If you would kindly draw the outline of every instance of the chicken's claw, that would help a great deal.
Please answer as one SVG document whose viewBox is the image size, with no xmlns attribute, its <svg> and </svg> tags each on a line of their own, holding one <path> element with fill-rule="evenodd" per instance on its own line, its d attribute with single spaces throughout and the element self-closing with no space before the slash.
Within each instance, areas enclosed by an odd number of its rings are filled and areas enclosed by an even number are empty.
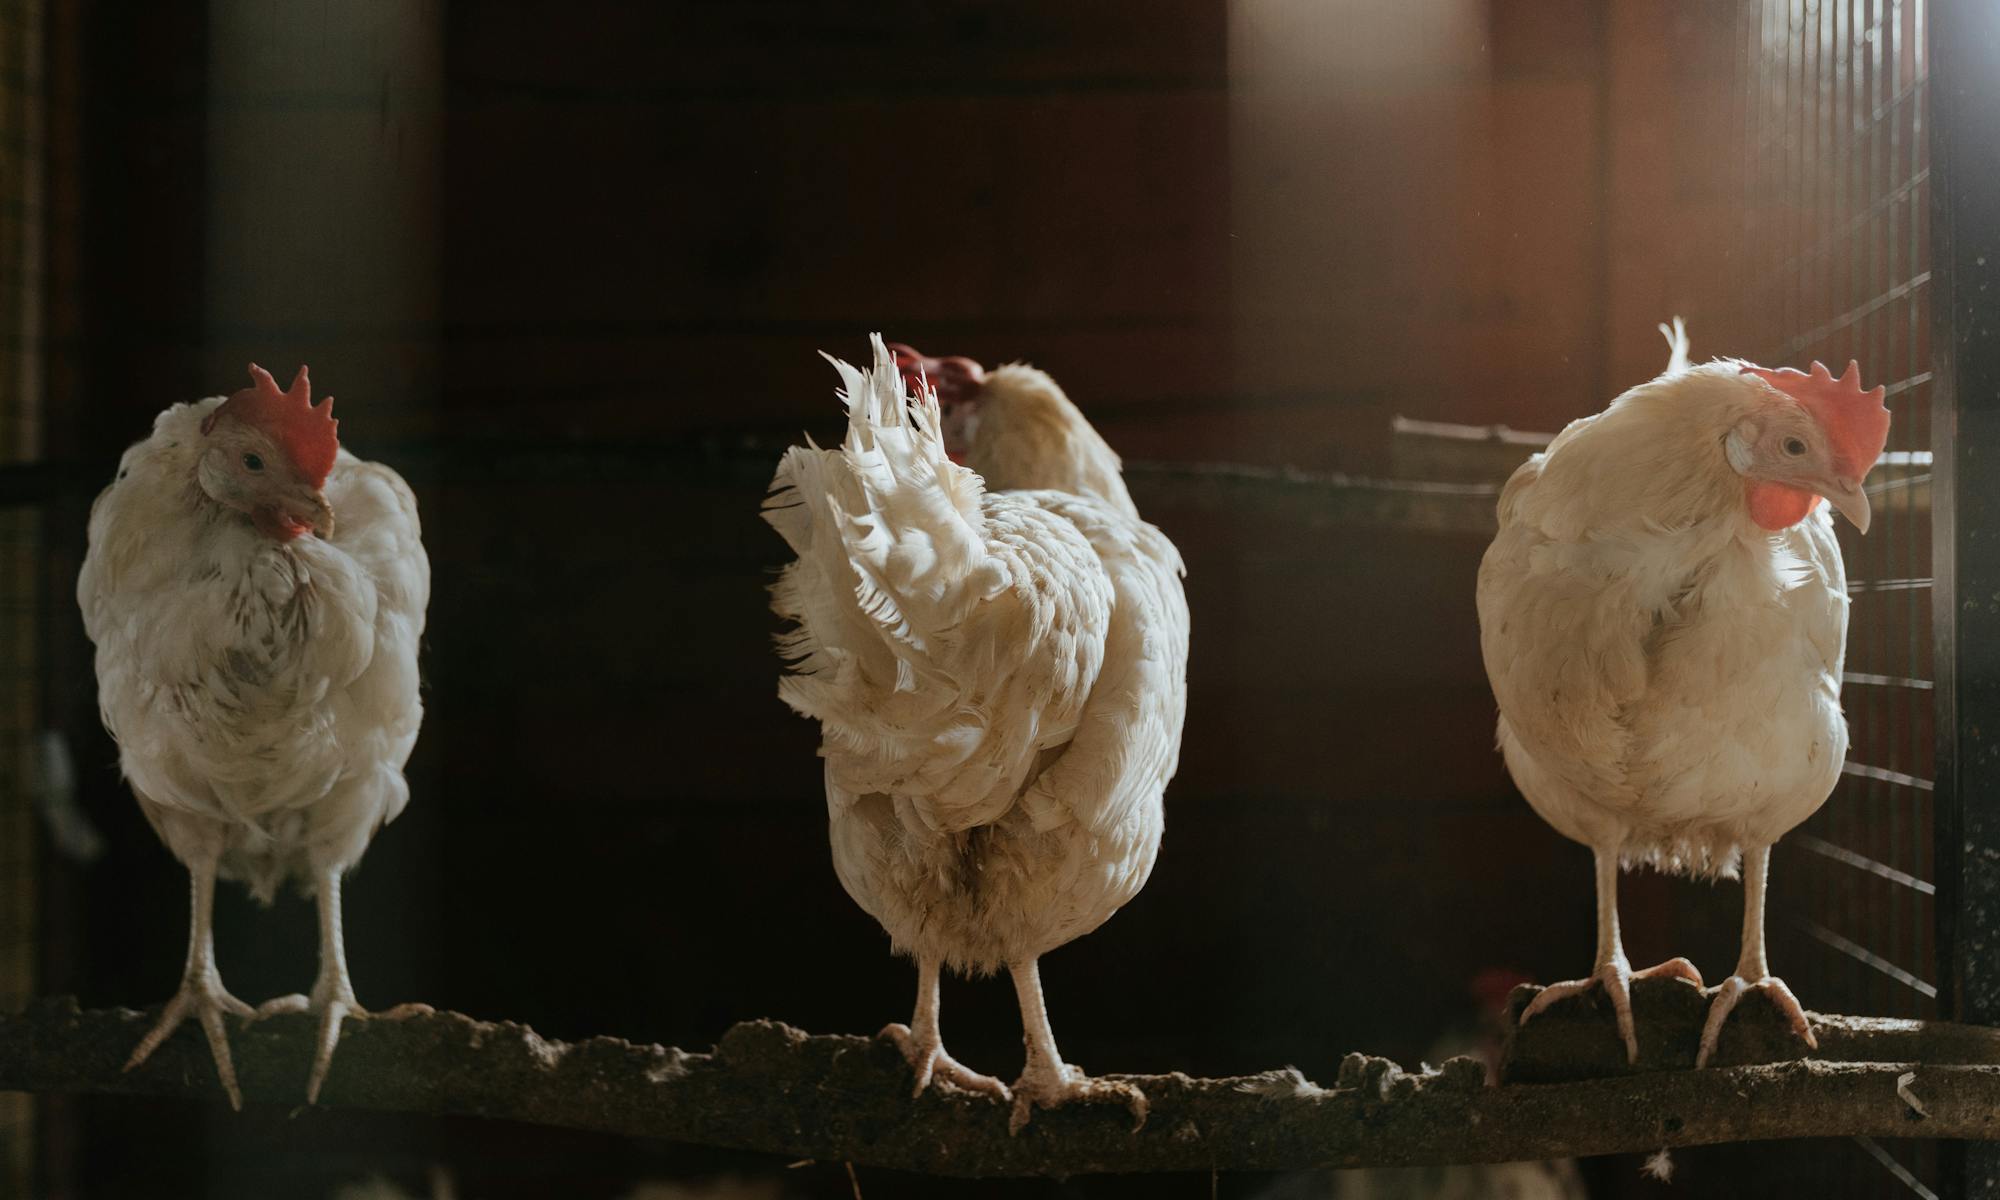
<svg viewBox="0 0 2000 1200">
<path fill-rule="evenodd" d="M 1677 978 L 1691 983 L 1698 989 L 1705 987 L 1702 975 L 1692 962 L 1684 957 L 1676 957 L 1651 967 L 1632 973 L 1632 980 L 1656 978 Z"/>
<path fill-rule="evenodd" d="M 1764 993 L 1787 1021 L 1794 1033 L 1812 1050 L 1818 1050 L 1818 1045 L 1807 1014 L 1791 989 L 1779 978 L 1767 975 L 1753 982 L 1736 973 L 1715 988 L 1704 1027 L 1695 1065 L 1705 1067 L 1716 1050 L 1723 1024 L 1740 999 L 1749 992 L 1757 991 Z"/>
<path fill-rule="evenodd" d="M 1700 988 L 1703 984 L 1699 972 L 1688 959 L 1678 957 L 1634 973 L 1622 957 L 1601 965 L 1588 978 L 1554 983 L 1544 988 L 1523 1010 L 1520 1019 L 1521 1024 L 1559 1001 L 1578 995 L 1596 986 L 1601 986 L 1611 1001 L 1619 1034 L 1626 1047 L 1629 1064 L 1637 1064 L 1639 1054 L 1630 996 L 1630 984 L 1635 980 L 1659 977 L 1683 979 Z"/>
<path fill-rule="evenodd" d="M 233 1108 L 240 1112 L 242 1101 L 223 1018 L 224 1013 L 244 1018 L 251 1017 L 255 1010 L 226 991 L 217 973 L 209 972 L 184 977 L 181 987 L 166 1006 L 160 1018 L 142 1039 L 122 1069 L 128 1072 L 140 1065 L 191 1015 L 196 1016 L 206 1035 L 220 1082 Z"/>
<path fill-rule="evenodd" d="M 878 1036 L 895 1044 L 911 1066 L 916 1079 L 911 1097 L 921 1096 L 936 1078 L 966 1091 L 996 1096 L 1004 1102 L 1013 1098 L 1008 1087 L 996 1078 L 975 1072 L 959 1063 L 944 1051 L 940 1040 L 932 1040 L 927 1046 L 905 1024 L 893 1023 L 881 1030 Z"/>
<path fill-rule="evenodd" d="M 436 1011 L 432 1006 L 420 1003 L 406 1003 L 378 1013 L 363 1009 L 349 992 L 322 997 L 293 994 L 268 1000 L 256 1008 L 255 1015 L 259 1019 L 275 1015 L 315 1012 L 319 1014 L 314 1062 L 308 1079 L 307 1104 L 316 1103 L 332 1061 L 344 1019 L 396 1020 L 419 1015 L 432 1015 Z"/>
<path fill-rule="evenodd" d="M 1137 1086 L 1123 1081 L 1090 1078 L 1076 1065 L 1059 1063 L 1054 1070 L 1040 1069 L 1040 1064 L 1031 1063 L 1013 1087 L 1013 1106 L 1009 1122 L 1009 1135 L 1017 1135 L 1030 1121 L 1034 1108 L 1052 1109 L 1073 1102 L 1118 1102 L 1124 1104 L 1133 1117 L 1132 1133 L 1144 1128 L 1149 1111 L 1149 1100 Z"/>
</svg>

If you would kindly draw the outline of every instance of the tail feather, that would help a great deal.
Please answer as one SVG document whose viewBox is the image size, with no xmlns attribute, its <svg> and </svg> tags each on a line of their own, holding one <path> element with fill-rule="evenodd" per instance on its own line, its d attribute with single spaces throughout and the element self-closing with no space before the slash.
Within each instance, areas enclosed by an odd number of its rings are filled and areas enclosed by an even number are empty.
<svg viewBox="0 0 2000 1200">
<path fill-rule="evenodd" d="M 929 387 L 911 397 L 891 353 L 877 334 L 868 372 L 829 357 L 840 376 L 850 425 L 840 448 L 794 447 L 783 456 L 764 506 L 764 516 L 798 555 L 774 587 L 774 609 L 797 626 L 779 639 L 781 652 L 795 664 L 780 694 L 796 710 L 825 722 L 830 735 L 843 736 L 835 722 L 868 711 L 863 694 L 877 690 L 916 692 L 936 636 L 1001 582 L 980 578 L 988 560 L 980 476 L 950 461 L 944 449 L 938 403 Z"/>
<path fill-rule="evenodd" d="M 1683 319 L 1676 315 L 1672 320 L 1671 326 L 1662 323 L 1657 328 L 1666 339 L 1670 349 L 1670 358 L 1664 373 L 1669 375 L 1679 373 L 1688 369 L 1690 342 Z"/>
</svg>

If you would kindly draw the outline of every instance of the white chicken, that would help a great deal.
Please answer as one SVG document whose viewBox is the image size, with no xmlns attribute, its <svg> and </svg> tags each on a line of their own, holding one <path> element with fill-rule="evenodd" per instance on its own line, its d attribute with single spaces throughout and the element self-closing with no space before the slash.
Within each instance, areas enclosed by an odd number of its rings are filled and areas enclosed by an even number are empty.
<svg viewBox="0 0 2000 1200">
<path fill-rule="evenodd" d="M 1735 971 L 1713 994 L 1696 1061 L 1708 1062 L 1728 1014 L 1747 991 L 1764 992 L 1809 1046 L 1817 1044 L 1799 1000 L 1768 968 L 1763 934 L 1766 877 L 1772 843 L 1819 808 L 1837 782 L 1848 742 L 1840 694 L 1848 610 L 1843 564 L 1823 496 L 1865 533 L 1871 513 L 1862 482 L 1884 448 L 1889 421 L 1881 387 L 1863 392 L 1855 364 L 1837 381 L 1817 362 L 1809 374 L 1722 360 L 1687 368 L 1685 342 L 1668 333 L 1676 351 L 1667 373 L 1618 397 L 1602 413 L 1576 421 L 1514 473 L 1500 496 L 1498 534 L 1482 559 L 1477 594 L 1484 662 L 1500 709 L 1498 741 L 1511 775 L 1533 808 L 1561 833 L 1592 848 L 1596 858 L 1597 950 L 1592 976 L 1547 987 L 1522 1013 L 1523 1022 L 1558 1000 L 1598 986 L 1607 991 L 1630 1059 L 1639 1055 L 1629 998 L 1630 980 L 1652 974 L 1702 982 L 1685 958 L 1633 973 L 1620 940 L 1615 890 L 1620 866 L 1641 863 L 1699 878 L 1744 874 L 1745 903 L 1741 953 Z"/>
<path fill-rule="evenodd" d="M 820 720 L 833 861 L 845 889 L 889 932 L 894 950 L 915 958 L 919 977 L 913 1021 L 886 1029 L 912 1064 L 918 1094 L 935 1079 L 1013 1099 L 1010 1127 L 1018 1132 L 1034 1109 L 1089 1098 L 1122 1099 L 1143 1124 L 1146 1098 L 1129 1084 L 1089 1079 L 1059 1056 L 1038 976 L 1038 957 L 1095 929 L 1140 891 L 1154 864 L 1163 828 L 1162 793 L 1176 768 L 1184 714 L 1189 623 L 1179 553 L 1159 530 L 1141 520 L 1122 481 L 1120 460 L 1046 373 L 1016 363 L 987 373 L 966 359 L 896 358 L 878 336 L 870 372 L 838 362 L 850 426 L 840 449 L 791 448 L 778 468 L 764 514 L 798 556 L 774 587 L 774 610 L 797 625 L 780 643 L 794 667 L 779 694 L 797 712 Z M 1013 1088 L 963 1067 L 943 1051 L 938 1013 L 940 968 L 985 975 L 1005 965 L 1015 981 L 1026 1036 L 1026 1066 Z"/>
<path fill-rule="evenodd" d="M 190 1015 L 202 1024 L 231 1105 L 242 1106 L 222 1016 L 304 1010 L 319 1015 L 319 1038 L 307 1094 L 316 1100 L 345 1017 L 367 1016 L 354 999 L 341 934 L 340 885 L 379 828 L 401 812 L 410 796 L 402 770 L 415 742 L 422 713 L 417 662 L 430 582 L 414 497 L 397 473 L 339 450 L 331 398 L 314 407 L 304 366 L 286 392 L 254 364 L 252 388 L 164 410 L 149 437 L 126 450 L 115 478 L 93 505 L 77 596 L 95 652 L 101 715 L 119 745 L 121 766 L 147 820 L 192 876 L 189 952 L 180 988 L 126 1065 L 137 1066 Z M 216 878 L 239 880 L 267 905 L 288 878 L 319 901 L 320 967 L 311 995 L 280 998 L 255 1011 L 225 990 L 214 957 L 210 915 Z M 406 1005 L 383 1016 L 428 1010 Z"/>
</svg>

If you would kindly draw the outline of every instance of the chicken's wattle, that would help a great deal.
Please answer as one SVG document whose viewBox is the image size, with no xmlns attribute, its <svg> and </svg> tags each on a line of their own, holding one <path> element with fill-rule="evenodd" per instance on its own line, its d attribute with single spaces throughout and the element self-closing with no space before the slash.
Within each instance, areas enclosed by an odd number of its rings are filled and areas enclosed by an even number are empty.
<svg viewBox="0 0 2000 1200">
<path fill-rule="evenodd" d="M 1822 498 L 1814 493 L 1784 484 L 1769 481 L 1753 480 L 1746 485 L 1747 508 L 1754 522 L 1765 531 L 1778 532 L 1795 526 L 1817 508 Z"/>
</svg>

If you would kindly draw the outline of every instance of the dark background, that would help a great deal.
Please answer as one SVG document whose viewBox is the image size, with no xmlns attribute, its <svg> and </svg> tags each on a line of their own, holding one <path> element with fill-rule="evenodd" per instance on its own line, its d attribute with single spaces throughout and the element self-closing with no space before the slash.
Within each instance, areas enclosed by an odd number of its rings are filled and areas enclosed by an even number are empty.
<svg viewBox="0 0 2000 1200">
<path fill-rule="evenodd" d="M 234 389 L 250 356 L 338 396 L 344 444 L 401 470 L 417 489 L 435 575 L 411 808 L 379 837 L 347 888 L 348 950 L 364 1004 L 419 1000 L 568 1037 L 605 1033 L 701 1048 L 748 1016 L 855 1033 L 908 1017 L 913 973 L 840 889 L 828 862 L 814 729 L 778 704 L 765 586 L 784 549 L 756 515 L 778 449 L 801 433 L 839 436 L 826 352 L 862 357 L 869 331 L 990 362 L 1025 358 L 1051 371 L 1129 461 L 1233 461 L 1386 475 L 1393 415 L 1553 430 L 1663 366 L 1656 321 L 1687 315 L 1699 355 L 1753 352 L 1727 279 L 1743 221 L 1740 156 L 1729 151 L 1737 5 L 1603 0 L 994 2 L 727 3 L 120 4 L 87 0 L 51 6 L 50 456 L 85 478 L 51 520 L 49 703 L 81 766 L 81 802 L 109 849 L 88 866 L 48 856 L 42 990 L 105 1006 L 163 1000 L 185 952 L 185 876 L 137 816 L 96 719 L 89 651 L 69 598 L 90 490 L 165 404 Z M 1292 1062 L 1323 1081 L 1357 1048 L 1412 1062 L 1473 1011 L 1470 983 L 1490 966 L 1553 980 L 1590 965 L 1589 854 L 1548 830 L 1515 795 L 1494 752 L 1471 597 L 1482 536 L 1290 522 L 1172 502 L 1147 509 L 1183 550 L 1195 627 L 1186 743 L 1155 878 L 1118 918 L 1042 966 L 1061 1046 L 1090 1069 L 1235 1074 Z M 49 1196 L 314 1196 L 375 1170 L 415 1183 L 445 1162 L 467 1197 L 612 1196 L 636 1178 L 779 1170 L 767 1159 L 464 1120 L 88 1098 L 44 1103 L 44 1168 Z M 1622 890 L 1628 950 L 1639 964 L 1687 952 L 1713 977 L 1732 963 L 1740 891 L 1634 876 Z M 310 907 L 289 897 L 266 913 L 229 888 L 218 906 L 219 959 L 232 991 L 252 1001 L 306 987 L 315 965 Z M 1011 988 L 947 982 L 947 1042 L 961 1060 L 1011 1079 L 1021 1055 Z M 1208 1196 L 1208 1177 L 950 1186 L 952 1195 Z M 1681 1195 L 1730 1195 L 1765 1158 L 1740 1150 L 1682 1154 Z M 845 1172 L 825 1165 L 788 1173 L 790 1195 L 847 1195 Z M 1634 1159 L 1588 1164 L 1602 1195 L 1642 1193 Z M 934 1194 L 935 1182 L 863 1170 L 866 1196 Z M 1252 1196 L 1272 1181 L 1225 1177 L 1223 1194 Z"/>
</svg>

